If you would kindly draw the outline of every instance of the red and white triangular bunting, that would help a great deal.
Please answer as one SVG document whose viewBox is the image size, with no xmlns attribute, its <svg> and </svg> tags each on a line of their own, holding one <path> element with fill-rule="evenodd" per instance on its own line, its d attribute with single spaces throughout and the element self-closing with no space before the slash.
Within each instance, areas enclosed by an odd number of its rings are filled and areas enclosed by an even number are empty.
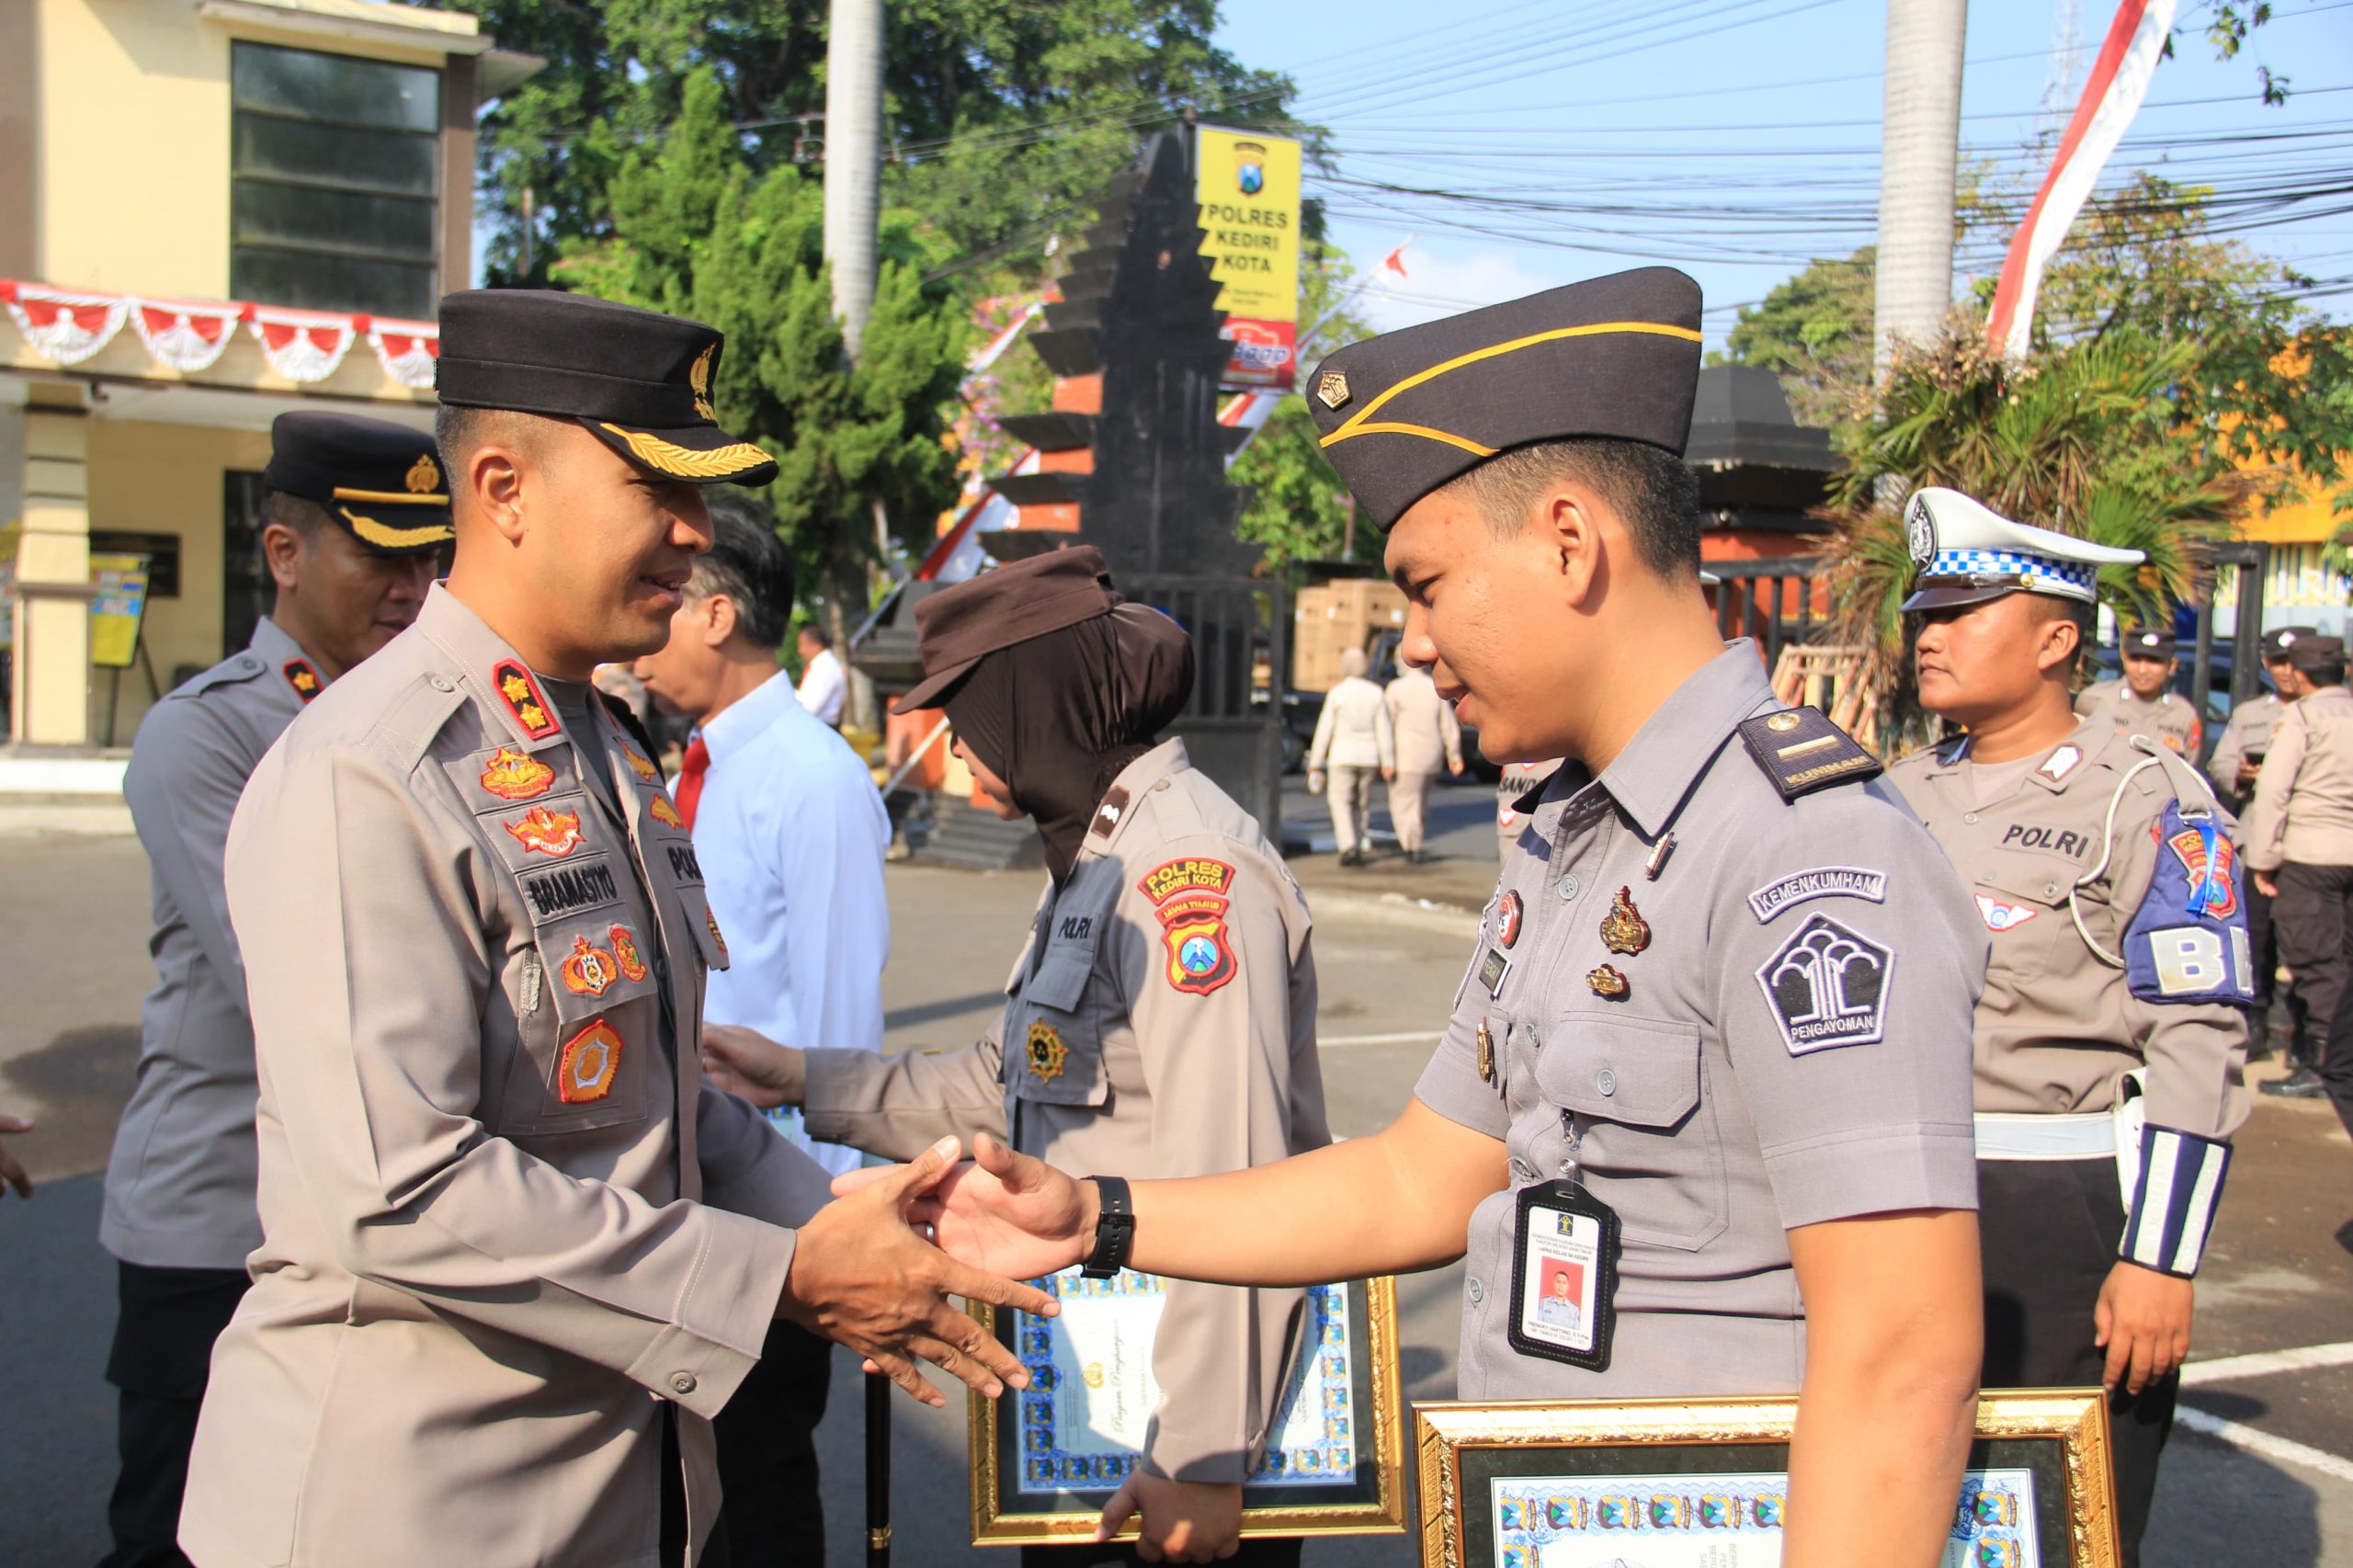
<svg viewBox="0 0 2353 1568">
<path fill-rule="evenodd" d="M 334 374 L 343 362 L 358 335 L 358 323 L 352 316 L 248 306 L 247 320 L 271 369 L 298 384 L 320 381 Z"/>
<path fill-rule="evenodd" d="M 367 337 L 387 374 L 404 386 L 422 391 L 435 386 L 435 372 L 438 351 L 438 324 L 362 317 L 369 322 Z"/>
<path fill-rule="evenodd" d="M 196 302 L 132 297 L 130 301 L 130 318 L 142 342 L 157 363 L 183 373 L 202 371 L 219 360 L 232 340 L 244 307 L 235 303 Z"/>
<path fill-rule="evenodd" d="M 0 297 L 19 331 L 37 353 L 60 367 L 78 363 L 97 354 L 120 332 L 130 303 L 121 296 L 63 291 L 22 281 L 0 281 Z"/>
</svg>

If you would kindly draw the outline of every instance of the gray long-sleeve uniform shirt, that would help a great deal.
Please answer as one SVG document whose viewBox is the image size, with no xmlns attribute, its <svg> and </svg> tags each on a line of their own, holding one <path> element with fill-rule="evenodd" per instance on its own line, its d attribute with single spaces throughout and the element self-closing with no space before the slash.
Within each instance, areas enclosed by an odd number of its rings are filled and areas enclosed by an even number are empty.
<svg viewBox="0 0 2353 1568">
<path fill-rule="evenodd" d="M 255 1107 L 257 1089 L 244 970 L 228 914 L 222 863 L 232 818 L 250 775 L 283 731 L 324 687 L 323 677 L 288 632 L 264 618 L 245 650 L 180 686 L 150 711 L 137 733 L 124 791 L 151 868 L 153 929 L 149 944 L 159 979 L 143 1002 L 136 1086 L 121 1119 L 108 1171 L 99 1234 L 102 1245 L 124 1262 L 153 1267 L 237 1269 L 262 1239 L 256 1202 Z"/>
<path fill-rule="evenodd" d="M 1047 890 L 1006 988 L 1009 1000 L 997 1026 L 972 1046 L 943 1054 L 817 1050 L 807 1054 L 807 1119 L 812 1134 L 903 1160 L 941 1135 L 988 1132 L 1072 1173 L 1168 1177 L 1220 1173 L 1275 1161 L 1329 1142 L 1314 1038 L 1316 992 L 1306 902 L 1256 823 L 1188 760 L 1182 741 L 1169 741 L 1128 766 L 1108 790 L 1068 878 Z M 1203 1483 L 1244 1481 L 1269 1433 L 1302 1315 L 1303 1292 L 1172 1282 L 1154 1346 L 1154 1371 L 1165 1395 L 1147 1436 L 1144 1462 L 1164 1476 Z"/>
<path fill-rule="evenodd" d="M 1511 1186 L 1483 1201 L 1469 1225 L 1459 1392 L 1464 1399 L 1676 1396 L 1791 1392 L 1802 1380 L 1805 1317 L 1785 1232 L 1798 1226 L 1895 1210 L 1976 1208 L 1969 1028 L 1985 969 L 1985 936 L 1949 861 L 1885 782 L 1842 783 L 1786 801 L 1737 733 L 1742 722 L 1779 710 L 1753 642 L 1741 640 L 1687 680 L 1597 778 L 1572 761 L 1549 780 L 1506 860 L 1446 1034 L 1415 1092 L 1430 1109 L 1507 1144 Z M 1623 1234 L 1613 1362 L 1602 1374 L 1517 1352 L 1508 1341 L 1518 1190 L 1571 1176 L 1620 1215 Z M 1627 920 L 1611 921 L 1620 895 L 1646 929 L 1630 954 Z M 1481 1072 L 1481 1028 L 1492 1042 L 1492 1075 Z"/>
<path fill-rule="evenodd" d="M 266 1237 L 251 1261 L 255 1282 L 217 1346 L 189 1469 L 180 1544 L 201 1568 L 403 1568 L 451 1561 L 540 1568 L 657 1568 L 664 1424 L 674 1422 L 689 1523 L 699 1552 L 717 1509 L 711 1417 L 757 1358 L 795 1252 L 795 1226 L 827 1201 L 827 1176 L 746 1105 L 703 1084 L 698 1053 L 704 971 L 727 962 L 690 841 L 655 769 L 593 700 L 576 733 L 511 647 L 447 588 L 435 588 L 414 626 L 324 694 L 256 768 L 229 833 L 225 881 L 245 961 L 258 1067 L 258 1201 Z"/>
</svg>

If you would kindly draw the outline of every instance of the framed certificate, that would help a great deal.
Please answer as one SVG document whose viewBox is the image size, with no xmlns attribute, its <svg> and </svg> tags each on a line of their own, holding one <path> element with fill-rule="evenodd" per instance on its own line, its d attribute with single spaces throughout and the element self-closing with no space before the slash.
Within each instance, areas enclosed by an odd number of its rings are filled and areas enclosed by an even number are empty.
<svg viewBox="0 0 2353 1568">
<path fill-rule="evenodd" d="M 1417 1404 L 1422 1561 L 1426 1568 L 1608 1568 L 1620 1562 L 1649 1568 L 1779 1568 L 1790 1442 L 1797 1408 L 1794 1399 Z M 2118 1561 L 2106 1406 L 2098 1390 L 1985 1393 L 1979 1402 L 1976 1431 L 1943 1561 L 1947 1568 L 2113 1568 Z"/>
<path fill-rule="evenodd" d="M 1137 1462 L 1161 1391 L 1152 1370 L 1152 1345 L 1166 1294 L 1164 1279 L 1132 1271 L 1094 1281 L 1071 1269 L 1034 1283 L 1061 1299 L 1062 1315 L 1049 1320 L 972 1302 L 971 1309 L 1029 1369 L 1031 1386 L 995 1400 L 969 1396 L 973 1543 L 1032 1544 L 1091 1540 L 1100 1510 Z M 1265 1456 L 1245 1489 L 1244 1533 L 1246 1537 L 1404 1533 L 1403 1426 L 1393 1278 L 1310 1288 L 1301 1339 Z"/>
</svg>

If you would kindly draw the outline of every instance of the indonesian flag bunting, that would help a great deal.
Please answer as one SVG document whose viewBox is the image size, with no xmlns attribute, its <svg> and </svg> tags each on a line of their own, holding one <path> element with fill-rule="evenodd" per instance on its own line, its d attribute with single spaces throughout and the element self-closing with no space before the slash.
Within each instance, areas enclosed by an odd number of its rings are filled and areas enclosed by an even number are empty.
<svg viewBox="0 0 2353 1568">
<path fill-rule="evenodd" d="M 1279 394 L 1271 390 L 1238 392 L 1220 411 L 1217 422 L 1223 426 L 1248 431 L 1242 443 L 1225 456 L 1225 464 L 1229 468 L 1268 420 L 1280 400 Z"/>
<path fill-rule="evenodd" d="M 270 368 L 284 378 L 301 383 L 317 382 L 334 374 L 340 366 L 358 335 L 358 320 L 351 316 L 248 305 L 246 318 Z"/>
<path fill-rule="evenodd" d="M 2121 0 L 2082 97 L 2065 131 L 2050 170 L 2006 255 L 1988 324 L 1988 335 L 2010 356 L 2027 353 L 2040 280 L 2141 104 L 2171 30 L 2177 0 Z"/>
<path fill-rule="evenodd" d="M 438 350 L 438 324 L 363 318 L 369 320 L 368 339 L 387 374 L 404 386 L 421 391 L 435 386 L 435 371 Z"/>
<path fill-rule="evenodd" d="M 159 364 L 184 373 L 201 371 L 217 362 L 232 340 L 244 307 L 235 303 L 206 303 L 132 298 L 129 301 L 131 321 L 149 353 Z"/>
<path fill-rule="evenodd" d="M 0 295 L 19 331 L 40 356 L 60 366 L 73 365 L 98 354 L 119 333 L 129 310 L 129 301 L 122 296 L 63 291 L 29 282 L 0 282 Z"/>
</svg>

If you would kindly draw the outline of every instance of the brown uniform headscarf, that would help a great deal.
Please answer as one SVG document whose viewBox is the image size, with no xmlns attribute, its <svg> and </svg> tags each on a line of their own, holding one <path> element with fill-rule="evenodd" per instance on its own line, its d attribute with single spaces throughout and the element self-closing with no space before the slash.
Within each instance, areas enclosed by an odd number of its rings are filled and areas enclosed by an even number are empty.
<svg viewBox="0 0 2353 1568">
<path fill-rule="evenodd" d="M 1049 869 L 1058 882 L 1069 874 L 1097 806 L 1122 769 L 1157 744 L 1160 731 L 1183 710 L 1195 683 L 1191 640 L 1174 620 L 1147 606 L 1122 602 L 1110 611 L 984 654 L 947 697 L 943 705 L 960 737 L 1009 787 L 1014 801 L 1034 819 L 1044 840 Z"/>
</svg>

